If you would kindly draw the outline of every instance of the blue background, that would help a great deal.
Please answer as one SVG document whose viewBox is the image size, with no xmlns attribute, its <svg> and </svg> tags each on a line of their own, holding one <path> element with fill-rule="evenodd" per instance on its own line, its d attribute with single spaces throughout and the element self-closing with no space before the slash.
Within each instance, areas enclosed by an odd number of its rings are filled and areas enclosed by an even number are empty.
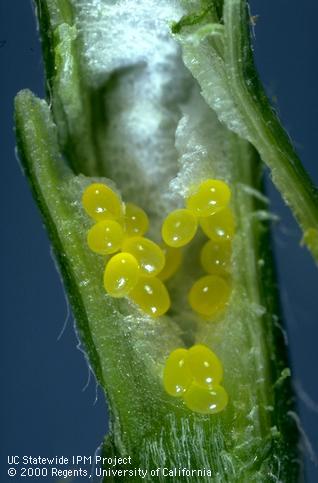
<svg viewBox="0 0 318 483">
<path fill-rule="evenodd" d="M 41 56 L 34 15 L 30 0 L 0 1 L 1 122 L 1 193 L 2 223 L 1 250 L 2 257 L 1 272 L 2 313 L 0 362 L 1 380 L 1 413 L 0 482 L 15 481 L 6 476 L 6 455 L 93 455 L 107 428 L 106 406 L 102 393 L 97 389 L 93 376 L 87 387 L 88 369 L 82 353 L 76 348 L 77 342 L 61 283 L 50 254 L 49 243 L 25 179 L 22 174 L 14 153 L 15 144 L 12 117 L 13 98 L 18 90 L 28 87 L 40 96 L 44 96 Z M 317 61 L 317 32 L 318 3 L 314 0 L 293 1 L 287 0 L 251 0 L 252 15 L 259 14 L 256 29 L 256 58 L 262 80 L 296 146 L 306 168 L 318 184 L 317 141 L 318 126 Z M 318 334 L 318 272 L 306 250 L 299 247 L 300 234 L 289 212 L 269 182 L 268 189 L 272 202 L 272 210 L 280 215 L 282 221 L 275 226 L 274 235 L 282 298 L 303 432 L 307 441 L 305 455 L 308 483 L 318 482 L 317 466 L 312 461 L 318 449 L 318 394 L 317 374 L 318 354 L 317 346 Z M 62 337 L 57 340 L 66 319 L 66 327 Z"/>
</svg>

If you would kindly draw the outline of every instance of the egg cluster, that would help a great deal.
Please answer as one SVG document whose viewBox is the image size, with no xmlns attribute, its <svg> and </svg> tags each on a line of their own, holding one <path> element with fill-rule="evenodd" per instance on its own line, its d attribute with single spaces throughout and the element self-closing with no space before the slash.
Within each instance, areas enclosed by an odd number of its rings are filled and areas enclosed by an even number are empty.
<svg viewBox="0 0 318 483">
<path fill-rule="evenodd" d="M 204 345 L 199 344 L 193 346 L 188 350 L 181 348 L 176 349 L 169 355 L 164 369 L 163 382 L 166 392 L 170 395 L 177 398 L 181 398 L 187 407 L 192 411 L 203 414 L 214 414 L 223 410 L 226 406 L 228 402 L 228 396 L 226 391 L 221 384 L 223 376 L 223 368 L 220 361 L 214 352 Z"/>
<path fill-rule="evenodd" d="M 231 241 L 235 231 L 234 217 L 228 205 L 230 200 L 231 192 L 227 184 L 220 180 L 208 179 L 192 190 L 186 201 L 186 208 L 172 211 L 165 219 L 162 225 L 162 237 L 165 244 L 160 246 L 144 236 L 149 227 L 149 220 L 144 210 L 132 203 L 122 203 L 118 195 L 107 185 L 100 183 L 94 183 L 87 187 L 82 198 L 83 207 L 91 218 L 96 222 L 87 233 L 87 244 L 93 252 L 103 255 L 112 255 L 106 266 L 104 274 L 104 286 L 107 293 L 113 297 L 128 297 L 149 315 L 157 317 L 165 313 L 171 306 L 169 294 L 163 282 L 172 276 L 178 269 L 182 260 L 181 248 L 191 242 L 200 226 L 209 239 L 202 248 L 200 256 L 201 264 L 207 274 L 195 282 L 191 288 L 188 297 L 192 309 L 203 317 L 213 317 L 223 310 L 229 298 L 231 290 L 229 274 L 231 255 Z"/>
<path fill-rule="evenodd" d="M 101 183 L 94 183 L 88 186 L 83 193 L 82 202 L 85 211 L 95 222 L 87 234 L 87 244 L 93 252 L 107 257 L 103 280 L 105 290 L 111 296 L 116 298 L 127 297 L 139 306 L 141 310 L 153 317 L 159 317 L 169 310 L 171 303 L 169 294 L 164 282 L 174 275 L 182 263 L 182 247 L 190 243 L 200 227 L 208 238 L 200 252 L 200 262 L 206 274 L 194 282 L 188 294 L 189 304 L 194 311 L 203 317 L 212 318 L 224 310 L 231 292 L 230 279 L 231 244 L 235 229 L 234 217 L 229 205 L 231 194 L 229 186 L 221 180 L 208 179 L 192 189 L 186 201 L 186 207 L 171 212 L 163 221 L 161 233 L 164 243 L 160 246 L 144 236 L 149 227 L 149 220 L 144 210 L 132 203 L 123 203 L 117 193 L 108 186 Z M 197 345 L 189 349 L 177 349 L 171 353 L 167 360 L 164 372 L 164 388 L 172 396 L 182 398 L 186 406 L 193 411 L 204 414 L 213 414 L 221 411 L 227 406 L 228 398 L 226 391 L 220 384 L 223 374 L 222 364 L 215 354 L 205 346 Z"/>
<path fill-rule="evenodd" d="M 189 302 L 193 310 L 204 317 L 213 317 L 223 310 L 229 298 L 231 291 L 229 277 L 229 272 L 231 256 L 231 241 L 234 235 L 235 226 L 233 213 L 229 207 L 231 192 L 227 184 L 220 180 L 208 179 L 193 189 L 186 201 L 186 208 L 173 211 L 165 219 L 162 226 L 162 238 L 169 247 L 181 247 L 186 245 L 194 238 L 199 225 L 209 239 L 202 248 L 200 258 L 202 267 L 209 274 L 202 277 L 194 283 L 189 292 Z"/>
<path fill-rule="evenodd" d="M 82 204 L 86 212 L 95 222 L 87 234 L 87 244 L 92 251 L 101 255 L 111 255 L 106 264 L 103 281 L 106 292 L 114 298 L 128 297 L 134 302 L 145 312 L 153 317 L 157 317 L 165 313 L 170 308 L 170 297 L 163 281 L 171 277 L 181 261 L 181 254 L 176 254 L 174 250 L 169 247 L 161 247 L 149 239 L 143 236 L 149 228 L 149 220 L 144 210 L 132 203 L 122 203 L 118 195 L 109 187 L 101 183 L 95 183 L 88 186 L 84 192 L 82 199 Z M 169 265 L 165 264 L 167 259 Z"/>
</svg>

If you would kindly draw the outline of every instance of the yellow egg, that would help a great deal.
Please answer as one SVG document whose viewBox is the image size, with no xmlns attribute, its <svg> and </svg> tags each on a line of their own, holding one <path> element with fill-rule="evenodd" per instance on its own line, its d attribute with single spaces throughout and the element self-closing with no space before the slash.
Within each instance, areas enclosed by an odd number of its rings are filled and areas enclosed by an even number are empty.
<svg viewBox="0 0 318 483">
<path fill-rule="evenodd" d="M 224 181 L 213 179 L 207 179 L 200 184 L 197 188 L 192 190 L 192 194 L 187 198 L 187 208 L 192 211 L 196 216 L 203 217 L 210 216 L 228 205 L 231 195 L 230 187 Z"/>
<path fill-rule="evenodd" d="M 109 260 L 106 266 L 104 274 L 104 287 L 107 293 L 113 297 L 126 297 L 136 285 L 140 275 L 140 271 L 138 263 L 134 256 L 129 253 L 118 253 Z"/>
<path fill-rule="evenodd" d="M 121 201 L 118 195 L 110 188 L 104 184 L 100 183 L 93 183 L 86 188 L 83 194 L 82 201 L 83 206 L 88 215 L 97 221 L 108 219 L 115 219 L 120 218 L 123 214 L 123 210 Z"/>
<path fill-rule="evenodd" d="M 225 240 L 220 242 L 216 242 L 212 240 L 208 240 L 204 245 L 201 250 L 200 257 L 201 264 L 204 270 L 210 274 L 225 274 L 230 271 L 231 253 L 231 241 Z"/>
<path fill-rule="evenodd" d="M 87 242 L 90 249 L 94 252 L 103 255 L 111 254 L 114 253 L 120 249 L 124 236 L 124 232 L 122 226 L 117 222 L 113 220 L 104 220 L 97 223 L 91 227 L 87 234 Z"/>
<path fill-rule="evenodd" d="M 153 317 L 158 317 L 166 313 L 170 306 L 170 299 L 169 294 L 164 284 L 156 277 L 148 278 L 150 277 L 140 277 L 136 285 L 130 293 L 130 299 L 138 305 L 142 311 Z"/>
<path fill-rule="evenodd" d="M 193 379 L 188 367 L 187 360 L 188 351 L 185 349 L 179 348 L 170 353 L 165 365 L 163 377 L 163 381 L 164 387 L 167 393 L 172 396 L 177 397 L 181 397 L 185 392 L 190 385 Z"/>
<path fill-rule="evenodd" d="M 189 302 L 193 310 L 203 316 L 207 317 L 211 317 L 222 311 L 225 307 L 230 295 L 231 291 L 229 283 L 224 279 L 216 275 L 209 275 L 201 278 L 194 283 L 189 293 Z"/>
<path fill-rule="evenodd" d="M 185 209 L 177 209 L 179 210 L 172 211 L 166 218 L 163 223 L 162 228 L 162 237 L 164 241 L 168 246 L 175 247 L 181 247 L 189 243 L 193 238 L 197 230 L 198 223 L 196 218 L 193 213 L 189 210 Z"/>
<path fill-rule="evenodd" d="M 200 386 L 210 388 L 213 384 L 213 386 L 220 383 L 223 377 L 223 368 L 221 363 L 219 359 L 214 352 L 211 351 L 208 347 L 204 345 L 199 344 L 193 346 L 188 352 L 187 364 L 188 364 L 190 371 L 196 383 Z"/>
<path fill-rule="evenodd" d="M 183 257 L 182 249 L 174 248 L 165 245 L 161 247 L 165 256 L 165 264 L 158 276 L 162 281 L 168 280 L 170 278 L 175 274 L 181 265 Z"/>
<path fill-rule="evenodd" d="M 126 203 L 126 207 L 124 219 L 125 232 L 127 236 L 131 237 L 134 236 L 140 236 L 144 235 L 147 231 L 149 227 L 149 220 L 147 215 L 143 209 L 132 203 Z"/>
<path fill-rule="evenodd" d="M 201 386 L 194 382 L 191 385 L 184 395 L 183 399 L 187 407 L 192 411 L 202 414 L 206 414 L 206 415 L 219 413 L 225 409 L 228 403 L 228 395 L 225 389 L 221 385 L 216 385 L 209 389 Z"/>
<path fill-rule="evenodd" d="M 146 276 L 152 277 L 157 275 L 163 268 L 165 263 L 165 257 L 163 252 L 159 246 L 155 243 L 147 238 L 141 237 L 132 237 L 130 238 L 126 238 L 123 243 L 122 248 L 123 251 L 130 253 L 136 258 L 139 264 L 141 272 L 141 275 Z"/>
<path fill-rule="evenodd" d="M 231 209 L 227 207 L 212 215 L 208 217 L 200 219 L 200 224 L 202 229 L 207 236 L 214 241 L 218 241 L 227 240 L 229 241 L 233 239 L 235 231 L 235 222 L 233 214 Z"/>
</svg>

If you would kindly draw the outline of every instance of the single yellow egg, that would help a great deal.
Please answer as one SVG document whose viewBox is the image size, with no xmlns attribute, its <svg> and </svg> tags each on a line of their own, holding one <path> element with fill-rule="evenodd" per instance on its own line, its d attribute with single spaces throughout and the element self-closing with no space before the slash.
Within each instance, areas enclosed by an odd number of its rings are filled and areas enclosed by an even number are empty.
<svg viewBox="0 0 318 483">
<path fill-rule="evenodd" d="M 220 383 L 223 377 L 223 368 L 221 363 L 219 359 L 214 352 L 210 350 L 207 346 L 199 344 L 193 346 L 189 349 L 188 354 L 187 362 L 191 373 L 196 383 L 200 386 L 210 388 L 210 387 Z"/>
<path fill-rule="evenodd" d="M 193 379 L 187 363 L 187 359 L 188 351 L 185 349 L 179 348 L 170 353 L 165 365 L 163 377 L 163 381 L 164 387 L 167 393 L 172 396 L 177 397 L 181 397 L 185 392 L 190 385 Z"/>
<path fill-rule="evenodd" d="M 104 220 L 97 223 L 91 227 L 87 234 L 87 242 L 90 249 L 94 252 L 103 255 L 111 254 L 117 252 L 120 248 L 123 241 L 124 236 L 124 232 L 122 226 L 117 222 L 113 220 Z"/>
<path fill-rule="evenodd" d="M 229 186 L 224 181 L 213 179 L 207 179 L 200 184 L 197 188 L 193 190 L 192 194 L 188 197 L 186 205 L 189 210 L 193 211 L 194 214 L 199 217 L 207 217 L 226 207 L 230 201 L 231 193 Z"/>
<path fill-rule="evenodd" d="M 162 228 L 162 237 L 164 241 L 168 246 L 175 247 L 181 247 L 187 244 L 192 240 L 196 233 L 198 224 L 197 220 L 193 213 L 189 210 L 185 209 L 177 209 L 179 210 L 172 211 L 166 218 L 163 223 Z"/>
<path fill-rule="evenodd" d="M 233 214 L 231 208 L 227 207 L 208 217 L 200 219 L 200 224 L 202 229 L 207 236 L 211 239 L 218 242 L 218 241 L 227 240 L 229 241 L 233 239 L 235 231 L 235 222 Z"/>
<path fill-rule="evenodd" d="M 129 253 L 118 253 L 109 260 L 106 266 L 104 274 L 104 287 L 107 293 L 113 297 L 119 298 L 127 296 L 136 285 L 140 275 L 140 271 L 138 263 L 135 257 Z"/>
<path fill-rule="evenodd" d="M 125 231 L 126 235 L 130 237 L 137 236 L 143 236 L 147 231 L 149 227 L 149 220 L 147 215 L 143 209 L 132 203 L 126 203 L 125 207 L 126 207 L 124 219 L 124 223 Z"/>
<path fill-rule="evenodd" d="M 125 239 L 122 246 L 122 250 L 126 252 L 131 253 L 137 260 L 139 264 L 141 272 L 141 275 L 146 276 L 152 277 L 157 275 L 163 268 L 165 264 L 165 257 L 163 252 L 159 246 L 155 243 L 149 239 L 142 237 L 131 237 Z"/>
<path fill-rule="evenodd" d="M 158 317 L 166 313 L 170 306 L 170 296 L 164 284 L 156 277 L 140 277 L 136 285 L 130 293 L 130 299 L 138 305 L 144 312 L 153 317 Z"/>
<path fill-rule="evenodd" d="M 231 241 L 225 240 L 220 242 L 216 242 L 212 240 L 208 240 L 204 245 L 201 250 L 200 257 L 201 264 L 204 270 L 210 274 L 225 274 L 230 271 L 231 253 Z"/>
<path fill-rule="evenodd" d="M 206 414 L 206 415 L 219 413 L 225 409 L 228 403 L 228 395 L 225 389 L 221 385 L 216 385 L 209 389 L 201 386 L 194 382 L 191 385 L 184 395 L 183 399 L 187 407 L 192 411 L 202 414 Z"/>
<path fill-rule="evenodd" d="M 97 221 L 108 219 L 115 219 L 120 218 L 123 214 L 123 209 L 121 201 L 118 195 L 110 188 L 104 184 L 100 183 L 93 183 L 86 188 L 83 194 L 82 201 L 83 206 L 88 215 Z"/>
<path fill-rule="evenodd" d="M 209 275 L 201 278 L 194 283 L 189 293 L 189 302 L 193 310 L 203 316 L 208 317 L 216 315 L 224 309 L 229 298 L 231 290 L 228 282 L 219 276 L 215 275 Z"/>
<path fill-rule="evenodd" d="M 165 245 L 161 247 L 165 256 L 165 265 L 157 277 L 163 281 L 167 280 L 173 276 L 177 271 L 181 265 L 183 257 L 182 249 L 177 248 L 173 248 Z"/>
</svg>

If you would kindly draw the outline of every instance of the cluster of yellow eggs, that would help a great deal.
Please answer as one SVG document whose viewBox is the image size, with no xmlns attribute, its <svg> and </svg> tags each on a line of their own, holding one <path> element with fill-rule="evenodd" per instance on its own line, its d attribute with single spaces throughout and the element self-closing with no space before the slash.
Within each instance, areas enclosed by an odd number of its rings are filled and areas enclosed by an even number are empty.
<svg viewBox="0 0 318 483">
<path fill-rule="evenodd" d="M 229 275 L 231 256 L 231 244 L 235 229 L 234 217 L 229 206 L 231 194 L 229 186 L 221 180 L 207 179 L 192 190 L 186 201 L 186 208 L 173 211 L 163 221 L 161 233 L 164 243 L 160 246 L 144 236 L 149 227 L 149 220 L 144 210 L 132 203 L 123 203 L 117 193 L 108 186 L 101 183 L 94 183 L 88 186 L 83 193 L 82 202 L 85 211 L 95 222 L 87 234 L 87 244 L 92 251 L 101 255 L 108 256 L 103 277 L 104 288 L 109 295 L 116 298 L 127 297 L 139 306 L 144 312 L 153 317 L 159 317 L 168 311 L 171 304 L 170 297 L 164 282 L 175 274 L 182 262 L 182 247 L 190 243 L 200 226 L 209 239 L 201 249 L 200 257 L 201 265 L 207 274 L 195 281 L 188 294 L 189 303 L 194 311 L 204 317 L 212 318 L 225 308 L 231 292 Z M 171 353 L 167 360 L 164 372 L 164 386 L 169 395 L 182 398 L 186 406 L 193 411 L 204 414 L 213 414 L 221 411 L 226 407 L 228 400 L 227 392 L 220 384 L 223 374 L 222 364 L 215 354 L 205 346 L 197 345 L 189 349 L 177 349 Z"/>
<path fill-rule="evenodd" d="M 177 270 L 181 260 L 181 254 L 170 247 L 161 247 L 149 239 L 143 236 L 149 228 L 149 220 L 144 210 L 132 203 L 123 203 L 118 195 L 107 185 L 100 183 L 95 183 L 88 186 L 84 192 L 82 199 L 82 203 L 86 213 L 96 222 L 87 233 L 87 244 L 92 251 L 101 255 L 112 255 L 106 264 L 103 281 L 106 292 L 114 298 L 128 297 L 133 301 L 145 312 L 153 317 L 157 317 L 165 313 L 170 308 L 170 297 L 163 281 L 169 278 Z"/>
<path fill-rule="evenodd" d="M 223 180 L 207 179 L 197 187 L 193 189 L 186 201 L 186 208 L 173 211 L 165 219 L 162 226 L 162 238 L 169 247 L 181 247 L 186 245 L 195 237 L 199 224 L 209 239 L 202 248 L 200 256 L 202 268 L 209 274 L 202 277 L 193 284 L 189 293 L 189 303 L 194 311 L 205 317 L 213 317 L 225 308 L 231 291 L 228 275 L 231 257 L 231 241 L 234 235 L 234 217 L 229 205 L 231 194 L 229 187 Z"/>
<path fill-rule="evenodd" d="M 164 369 L 163 380 L 164 387 L 167 393 L 172 396 L 183 400 L 188 409 L 201 414 L 215 414 L 225 409 L 228 402 L 228 395 L 221 383 L 223 376 L 223 368 L 220 361 L 214 352 L 204 345 L 199 344 L 193 346 L 189 349 L 178 348 L 171 353 L 168 358 Z"/>
<path fill-rule="evenodd" d="M 204 317 L 213 317 L 223 310 L 228 300 L 230 293 L 229 271 L 231 255 L 231 243 L 234 233 L 234 217 L 228 205 L 230 200 L 231 192 L 227 184 L 222 180 L 208 179 L 192 190 L 186 201 L 186 208 L 172 211 L 163 221 L 161 233 L 164 244 L 160 246 L 144 236 L 149 226 L 149 220 L 144 210 L 132 203 L 123 203 L 118 195 L 107 184 L 95 183 L 87 187 L 82 198 L 83 207 L 95 223 L 88 232 L 87 237 L 88 246 L 93 252 L 103 255 L 112 255 L 106 266 L 104 274 L 104 286 L 107 293 L 113 297 L 129 297 L 147 313 L 152 316 L 157 317 L 165 313 L 171 306 L 169 294 L 163 282 L 172 276 L 178 269 L 182 260 L 181 248 L 191 242 L 200 226 L 209 239 L 201 250 L 201 266 L 208 273 L 193 284 L 188 296 L 189 302 L 193 310 Z"/>
</svg>

